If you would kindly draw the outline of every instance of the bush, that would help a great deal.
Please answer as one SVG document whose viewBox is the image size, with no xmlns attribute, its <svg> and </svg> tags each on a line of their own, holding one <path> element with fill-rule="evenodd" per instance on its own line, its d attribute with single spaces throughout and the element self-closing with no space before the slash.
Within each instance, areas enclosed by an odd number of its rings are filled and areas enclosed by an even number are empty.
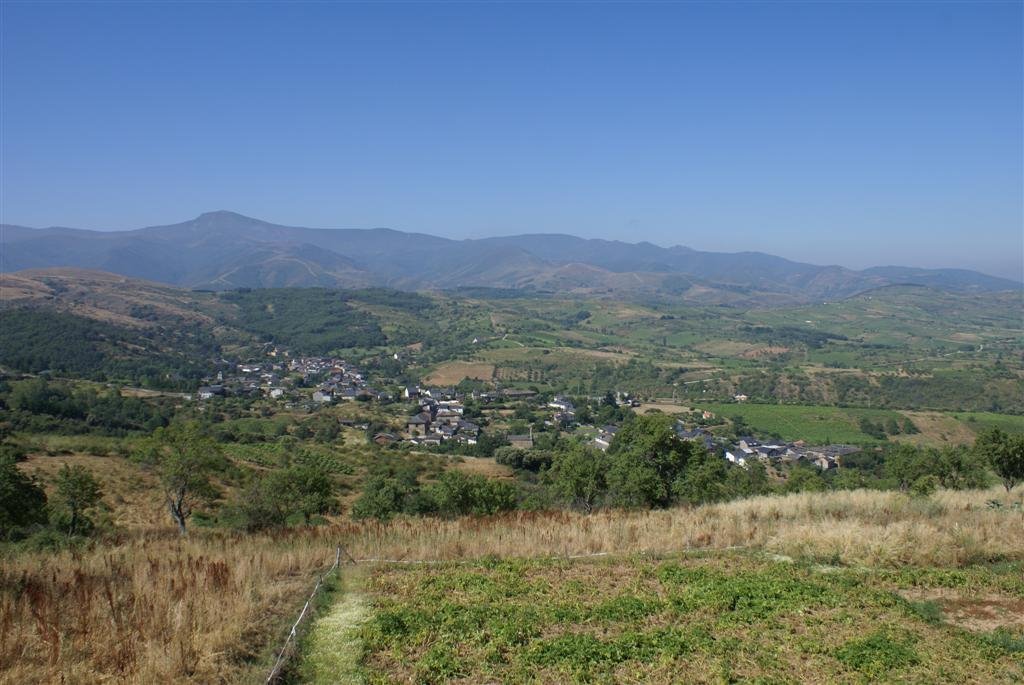
<svg viewBox="0 0 1024 685">
<path fill-rule="evenodd" d="M 499 481 L 476 475 L 468 475 L 458 471 L 449 471 L 427 489 L 427 495 L 434 504 L 438 514 L 448 517 L 468 515 L 491 515 L 516 508 L 517 499 L 515 487 L 507 482 Z"/>
<path fill-rule="evenodd" d="M 910 492 L 913 496 L 922 497 L 927 497 L 933 494 L 939 488 L 939 478 L 932 474 L 919 477 L 910 487 Z"/>
<path fill-rule="evenodd" d="M 316 466 L 300 465 L 271 472 L 251 483 L 243 492 L 236 506 L 238 517 L 236 524 L 251 531 L 284 526 L 295 519 L 307 525 L 313 516 L 328 512 L 335 506 L 334 487 L 326 471 Z"/>
<path fill-rule="evenodd" d="M 8 457 L 0 459 L 0 538 L 11 539 L 21 537 L 29 526 L 43 523 L 46 519 L 46 494 L 35 480 L 21 472 L 13 458 Z"/>
<path fill-rule="evenodd" d="M 902 667 L 913 666 L 919 662 L 919 657 L 913 649 L 911 637 L 900 638 L 885 631 L 877 631 L 863 639 L 851 641 L 838 650 L 836 656 L 844 664 L 862 673 L 867 677 L 876 679 L 885 677 L 889 671 Z"/>
</svg>

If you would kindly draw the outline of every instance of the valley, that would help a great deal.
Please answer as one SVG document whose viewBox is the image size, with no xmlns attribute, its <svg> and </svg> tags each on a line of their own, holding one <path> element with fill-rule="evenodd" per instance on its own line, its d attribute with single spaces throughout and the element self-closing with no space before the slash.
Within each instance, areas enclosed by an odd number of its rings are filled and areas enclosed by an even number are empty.
<svg viewBox="0 0 1024 685">
<path fill-rule="evenodd" d="M 1024 434 L 1024 345 L 1020 292 L 956 292 L 893 284 L 828 303 L 768 308 L 533 293 L 312 288 L 189 290 L 102 272 L 63 268 L 0 275 L 0 426 L 6 482 L 25 489 L 28 508 L 6 513 L 0 612 L 5 621 L 0 649 L 15 681 L 170 680 L 243 682 L 263 677 L 282 656 L 284 682 L 440 682 L 621 681 L 670 682 L 682 671 L 694 680 L 799 676 L 837 682 L 907 678 L 989 682 L 1020 671 L 1020 627 L 1012 620 L 1021 565 L 1020 493 L 988 457 Z M 329 578 L 297 643 L 281 655 L 279 640 L 339 548 L 346 561 Z M 188 484 L 180 524 L 167 514 L 173 483 Z M 69 482 L 98 494 L 73 510 Z M 108 640 L 87 637 L 95 624 L 116 625 Z M 604 579 L 588 589 L 579 578 Z M 71 605 L 58 600 L 77 587 Z"/>
</svg>

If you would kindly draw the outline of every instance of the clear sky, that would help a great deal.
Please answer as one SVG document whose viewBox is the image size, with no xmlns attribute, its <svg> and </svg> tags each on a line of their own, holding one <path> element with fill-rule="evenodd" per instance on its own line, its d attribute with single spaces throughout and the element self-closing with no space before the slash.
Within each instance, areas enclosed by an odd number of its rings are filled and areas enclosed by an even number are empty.
<svg viewBox="0 0 1024 685">
<path fill-rule="evenodd" d="M 805 261 L 860 267 L 873 265 L 960 266 L 1020 278 L 1024 256 L 1024 19 L 1021 2 L 495 3 L 23 3 L 2 1 L 0 216 L 5 223 L 120 229 L 187 220 L 204 211 L 228 209 L 281 224 L 329 227 L 389 227 L 459 238 L 550 231 L 725 251 L 755 249 Z"/>
</svg>

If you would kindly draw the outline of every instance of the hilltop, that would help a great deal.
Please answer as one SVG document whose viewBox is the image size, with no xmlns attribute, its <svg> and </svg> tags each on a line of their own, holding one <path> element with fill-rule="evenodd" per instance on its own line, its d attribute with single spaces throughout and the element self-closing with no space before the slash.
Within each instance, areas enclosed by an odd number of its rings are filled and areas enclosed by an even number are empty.
<svg viewBox="0 0 1024 685">
<path fill-rule="evenodd" d="M 535 234 L 468 240 L 453 240 L 430 235 L 383 229 L 318 229 L 278 225 L 226 211 L 209 212 L 185 222 L 126 231 L 99 231 L 65 228 L 36 229 L 10 225 L 2 225 L 4 266 L 8 271 L 53 267 L 76 267 L 103 270 L 127 276 L 193 288 L 221 290 L 243 287 L 353 287 L 384 286 L 408 290 L 489 287 L 533 293 L 553 293 L 616 298 L 654 297 L 709 304 L 785 305 L 841 298 L 884 285 L 917 284 L 957 292 L 1020 290 L 1021 283 L 964 270 L 887 267 L 856 271 L 836 266 L 815 266 L 757 252 L 714 253 L 677 246 L 666 248 L 651 244 L 589 239 L 560 234 Z"/>
</svg>

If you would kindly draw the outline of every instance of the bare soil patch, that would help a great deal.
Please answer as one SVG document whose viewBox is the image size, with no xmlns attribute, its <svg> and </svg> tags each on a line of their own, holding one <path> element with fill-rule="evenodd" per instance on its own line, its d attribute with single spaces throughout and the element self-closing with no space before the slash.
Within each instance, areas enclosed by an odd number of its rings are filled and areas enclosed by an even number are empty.
<svg viewBox="0 0 1024 685">
<path fill-rule="evenodd" d="M 904 598 L 913 601 L 931 601 L 940 606 L 947 621 L 956 626 L 973 632 L 988 633 L 1000 628 L 1013 629 L 1024 629 L 1024 598 L 1014 597 L 990 593 L 978 595 L 967 595 L 955 589 L 947 588 L 934 588 L 930 589 L 916 588 L 898 592 Z"/>
</svg>

